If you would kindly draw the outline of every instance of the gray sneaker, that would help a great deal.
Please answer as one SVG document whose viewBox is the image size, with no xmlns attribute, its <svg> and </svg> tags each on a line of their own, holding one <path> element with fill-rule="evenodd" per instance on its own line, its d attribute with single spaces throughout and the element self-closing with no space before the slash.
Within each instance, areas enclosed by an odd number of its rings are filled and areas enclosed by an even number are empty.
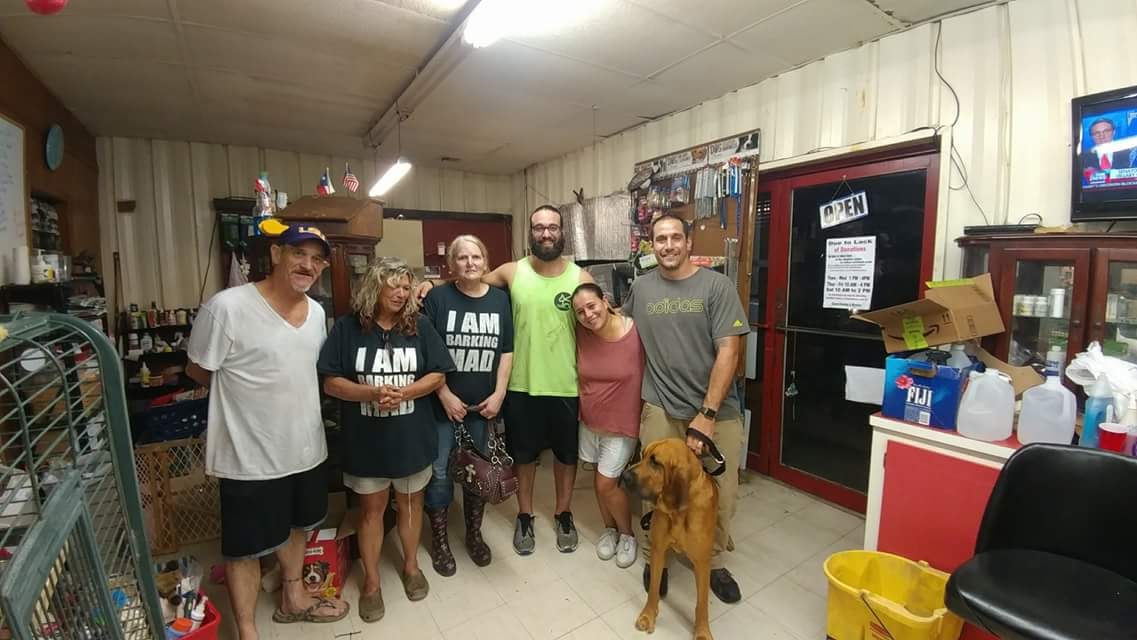
<svg viewBox="0 0 1137 640">
<path fill-rule="evenodd" d="M 578 534 L 573 521 L 573 517 L 571 512 L 565 511 L 554 516 L 556 523 L 556 542 L 558 550 L 563 553 L 567 553 L 575 551 L 578 545 Z"/>
<path fill-rule="evenodd" d="M 513 540 L 513 546 L 517 554 L 522 556 L 532 554 L 535 548 L 535 535 L 533 527 L 533 516 L 530 514 L 518 514 Z"/>
</svg>

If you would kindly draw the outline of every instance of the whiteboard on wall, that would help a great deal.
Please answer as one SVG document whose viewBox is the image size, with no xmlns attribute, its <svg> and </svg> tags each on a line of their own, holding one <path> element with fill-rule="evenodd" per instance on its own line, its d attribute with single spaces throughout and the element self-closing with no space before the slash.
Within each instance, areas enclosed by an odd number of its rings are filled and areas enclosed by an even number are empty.
<svg viewBox="0 0 1137 640">
<path fill-rule="evenodd" d="M 16 246 L 27 246 L 27 207 L 28 201 L 24 160 L 25 133 L 22 126 L 0 114 L 0 263 L 3 267 L 0 271 L 0 282 L 9 282 L 13 275 L 12 267 L 13 251 Z"/>
</svg>

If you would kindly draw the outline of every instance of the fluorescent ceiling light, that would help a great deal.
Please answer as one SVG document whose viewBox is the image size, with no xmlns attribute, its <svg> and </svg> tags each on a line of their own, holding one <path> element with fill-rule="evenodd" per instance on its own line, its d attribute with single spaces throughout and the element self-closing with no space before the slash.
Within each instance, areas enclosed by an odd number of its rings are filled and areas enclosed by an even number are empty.
<svg viewBox="0 0 1137 640">
<path fill-rule="evenodd" d="M 369 196 L 374 198 L 383 196 L 392 188 L 408 173 L 412 166 L 410 162 L 400 156 L 396 161 L 372 187 L 369 191 Z"/>
<path fill-rule="evenodd" d="M 546 34 L 569 27 L 596 11 L 605 0 L 482 0 L 468 18 L 463 35 L 464 41 L 476 48 L 487 47 L 504 37 L 517 36 L 533 36 Z"/>
</svg>

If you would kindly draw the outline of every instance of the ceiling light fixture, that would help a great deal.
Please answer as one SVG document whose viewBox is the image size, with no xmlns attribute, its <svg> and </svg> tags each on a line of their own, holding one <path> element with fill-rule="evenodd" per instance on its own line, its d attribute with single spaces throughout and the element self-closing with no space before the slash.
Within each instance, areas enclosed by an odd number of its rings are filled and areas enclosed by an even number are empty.
<svg viewBox="0 0 1137 640">
<path fill-rule="evenodd" d="M 467 19 L 462 40 L 476 48 L 488 47 L 503 37 L 542 35 L 568 27 L 595 11 L 606 0 L 573 0 L 569 2 L 562 0 L 482 0 Z"/>
<path fill-rule="evenodd" d="M 396 160 L 370 189 L 368 193 L 369 197 L 376 198 L 381 197 L 391 190 L 412 168 L 412 164 L 405 158 L 401 156 L 401 125 L 402 117 L 398 110 L 398 106 L 396 102 Z"/>
</svg>

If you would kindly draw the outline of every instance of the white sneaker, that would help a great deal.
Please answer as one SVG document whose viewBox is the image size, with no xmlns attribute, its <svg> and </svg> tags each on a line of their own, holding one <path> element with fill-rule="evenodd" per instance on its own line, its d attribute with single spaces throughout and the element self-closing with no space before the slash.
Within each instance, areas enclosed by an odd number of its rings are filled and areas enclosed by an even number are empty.
<svg viewBox="0 0 1137 640">
<path fill-rule="evenodd" d="M 622 534 L 619 538 L 616 555 L 616 563 L 619 568 L 627 568 L 634 564 L 636 560 L 638 551 L 636 539 L 634 535 Z"/>
<path fill-rule="evenodd" d="M 617 551 L 617 543 L 619 536 L 617 529 L 607 527 L 597 542 L 597 554 L 600 559 L 605 561 L 609 560 L 615 556 Z"/>
</svg>

